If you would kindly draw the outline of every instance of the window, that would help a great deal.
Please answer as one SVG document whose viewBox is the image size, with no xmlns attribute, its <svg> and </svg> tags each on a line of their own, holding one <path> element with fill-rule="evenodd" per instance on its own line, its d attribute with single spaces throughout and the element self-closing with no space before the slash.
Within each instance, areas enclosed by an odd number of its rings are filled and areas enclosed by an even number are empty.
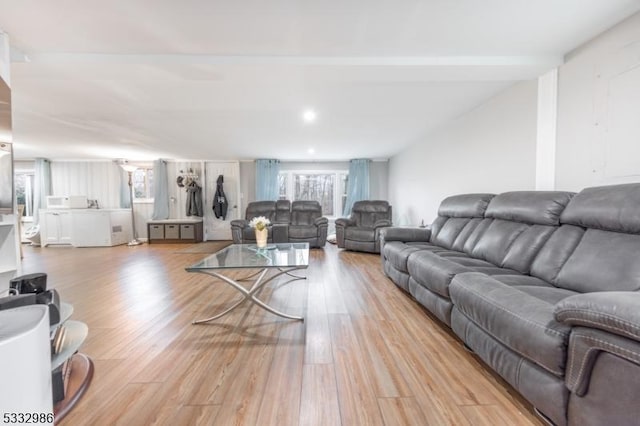
<svg viewBox="0 0 640 426">
<path fill-rule="evenodd" d="M 153 199 L 153 168 L 139 168 L 134 171 L 132 176 L 133 184 L 134 200 L 148 200 Z"/>
<path fill-rule="evenodd" d="M 345 185 L 348 173 L 344 171 L 284 171 L 279 174 L 279 199 L 289 199 L 293 201 L 302 200 L 314 200 L 319 202 L 324 216 L 336 217 L 341 216 L 344 205 L 346 190 Z"/>
<path fill-rule="evenodd" d="M 33 199 L 34 177 L 34 171 L 16 171 L 14 175 L 15 194 L 18 205 L 25 205 L 23 217 L 33 217 Z"/>
</svg>

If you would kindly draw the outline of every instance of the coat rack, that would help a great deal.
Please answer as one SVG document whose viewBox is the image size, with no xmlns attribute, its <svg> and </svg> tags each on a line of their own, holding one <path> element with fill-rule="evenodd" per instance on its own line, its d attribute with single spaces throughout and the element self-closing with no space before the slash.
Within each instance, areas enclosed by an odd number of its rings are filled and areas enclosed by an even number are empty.
<svg viewBox="0 0 640 426">
<path fill-rule="evenodd" d="M 188 173 L 185 173 L 182 169 L 178 175 L 177 180 L 176 182 L 179 187 L 186 187 L 197 181 L 200 177 L 198 175 L 194 173 L 192 168 L 190 168 Z"/>
</svg>

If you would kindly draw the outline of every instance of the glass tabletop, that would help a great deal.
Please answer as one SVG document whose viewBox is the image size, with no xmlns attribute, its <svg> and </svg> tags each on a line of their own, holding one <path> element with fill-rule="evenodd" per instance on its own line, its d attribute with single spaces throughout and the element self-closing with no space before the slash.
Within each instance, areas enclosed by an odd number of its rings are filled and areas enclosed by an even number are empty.
<svg viewBox="0 0 640 426">
<path fill-rule="evenodd" d="M 189 272 L 196 272 L 202 270 L 222 269 L 245 268 L 268 268 L 297 267 L 304 268 L 308 266 L 309 256 L 309 243 L 280 243 L 278 244 L 268 244 L 266 248 L 259 248 L 254 244 L 233 244 L 209 256 L 197 263 L 185 269 Z"/>
</svg>

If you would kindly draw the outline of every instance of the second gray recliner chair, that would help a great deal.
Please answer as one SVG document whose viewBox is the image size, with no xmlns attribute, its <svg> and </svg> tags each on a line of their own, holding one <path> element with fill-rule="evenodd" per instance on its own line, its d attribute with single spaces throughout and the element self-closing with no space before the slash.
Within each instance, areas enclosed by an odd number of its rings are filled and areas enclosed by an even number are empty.
<svg viewBox="0 0 640 426">
<path fill-rule="evenodd" d="M 380 230 L 385 227 L 392 226 L 392 208 L 387 201 L 381 200 L 365 200 L 356 202 L 353 205 L 350 218 L 340 218 L 336 220 L 336 238 L 338 247 L 350 250 L 376 253 L 380 253 Z"/>
</svg>

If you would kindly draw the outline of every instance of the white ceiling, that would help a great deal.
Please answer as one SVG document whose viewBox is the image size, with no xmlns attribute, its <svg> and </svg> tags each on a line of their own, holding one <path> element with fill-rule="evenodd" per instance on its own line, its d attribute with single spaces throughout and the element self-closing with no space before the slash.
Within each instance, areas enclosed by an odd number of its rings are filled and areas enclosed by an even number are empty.
<svg viewBox="0 0 640 426">
<path fill-rule="evenodd" d="M 0 0 L 0 28 L 9 34 L 13 51 L 12 76 L 13 130 L 16 158 L 130 158 L 234 159 L 277 158 L 285 160 L 343 160 L 356 157 L 389 158 L 436 127 L 475 107 L 516 81 L 533 78 L 560 64 L 564 54 L 640 9 L 640 0 L 268 0 L 109 0 Z M 303 124 L 300 113 L 309 106 L 319 114 L 315 124 Z"/>
</svg>

